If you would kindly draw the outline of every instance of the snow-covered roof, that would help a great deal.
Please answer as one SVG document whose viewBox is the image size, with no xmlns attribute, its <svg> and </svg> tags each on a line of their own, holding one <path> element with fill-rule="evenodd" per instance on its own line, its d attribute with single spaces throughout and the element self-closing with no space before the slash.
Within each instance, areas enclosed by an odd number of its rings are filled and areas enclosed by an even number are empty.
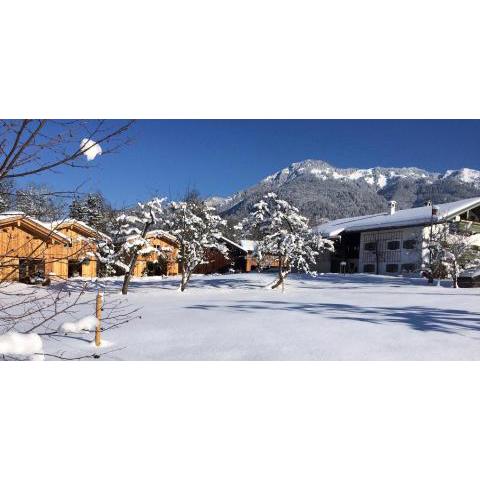
<svg viewBox="0 0 480 480">
<path fill-rule="evenodd" d="M 84 222 L 73 218 L 68 218 L 64 219 L 51 222 L 42 222 L 51 229 L 58 231 L 58 229 L 64 227 L 64 228 L 68 227 L 72 225 L 77 225 L 89 231 L 96 236 L 100 236 L 108 240 L 112 240 L 109 236 L 102 232 L 97 230 Z"/>
<path fill-rule="evenodd" d="M 0 221 L 7 219 L 15 218 L 20 217 L 25 217 L 26 215 L 24 212 L 20 211 L 5 211 L 0 214 Z"/>
<path fill-rule="evenodd" d="M 423 206 L 419 207 L 399 210 L 392 214 L 383 212 L 381 213 L 357 217 L 338 219 L 314 227 L 314 231 L 328 237 L 333 238 L 339 235 L 343 232 L 357 232 L 371 230 L 412 226 L 419 225 L 427 225 L 431 223 L 432 219 L 432 206 Z M 447 203 L 434 205 L 438 210 L 438 214 L 434 218 L 434 223 L 443 222 L 452 218 L 457 215 L 480 205 L 480 197 L 476 197 Z"/>
<path fill-rule="evenodd" d="M 147 233 L 146 238 L 150 238 L 155 237 L 162 238 L 162 237 L 170 240 L 174 242 L 178 241 L 177 240 L 175 236 L 165 231 L 160 229 L 155 229 L 157 230 L 152 230 Z"/>
<path fill-rule="evenodd" d="M 248 253 L 246 249 L 241 245 L 237 243 L 226 237 L 220 235 L 218 238 L 218 239 L 228 243 L 245 252 L 246 253 Z"/>
<path fill-rule="evenodd" d="M 9 222 L 13 220 L 23 220 L 33 225 L 41 230 L 43 230 L 45 234 L 55 236 L 70 243 L 70 238 L 58 231 L 52 228 L 51 224 L 45 223 L 25 214 L 24 212 L 18 211 L 5 211 L 0 214 L 0 222 Z"/>
<path fill-rule="evenodd" d="M 248 240 L 242 239 L 240 242 L 241 247 L 247 251 L 253 251 L 256 249 L 257 243 L 255 240 Z"/>
</svg>

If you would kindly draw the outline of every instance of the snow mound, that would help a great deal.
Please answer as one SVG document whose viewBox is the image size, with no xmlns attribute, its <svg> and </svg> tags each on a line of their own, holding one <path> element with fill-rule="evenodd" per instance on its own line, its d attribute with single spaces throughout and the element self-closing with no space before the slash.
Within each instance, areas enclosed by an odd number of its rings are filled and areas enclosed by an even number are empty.
<svg viewBox="0 0 480 480">
<path fill-rule="evenodd" d="M 77 321 L 71 322 L 65 322 L 60 325 L 59 330 L 64 333 L 79 333 L 83 330 L 93 330 L 96 326 L 98 321 L 96 317 L 92 315 L 89 315 Z"/>
<path fill-rule="evenodd" d="M 80 146 L 81 150 L 86 157 L 87 157 L 87 161 L 91 161 L 94 160 L 97 155 L 101 155 L 102 153 L 102 149 L 100 145 L 94 141 L 90 139 L 85 138 L 81 141 Z"/>
<path fill-rule="evenodd" d="M 27 357 L 31 360 L 44 360 L 43 349 L 43 343 L 41 338 L 38 334 L 34 333 L 25 334 L 16 332 L 10 332 L 0 336 L 0 354 L 9 355 L 18 355 Z"/>
</svg>

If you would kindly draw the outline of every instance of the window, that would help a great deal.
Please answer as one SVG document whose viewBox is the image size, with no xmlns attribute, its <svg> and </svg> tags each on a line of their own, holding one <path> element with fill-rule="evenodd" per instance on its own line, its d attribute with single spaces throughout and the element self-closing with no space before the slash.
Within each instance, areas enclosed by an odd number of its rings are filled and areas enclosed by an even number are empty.
<svg viewBox="0 0 480 480">
<path fill-rule="evenodd" d="M 402 273 L 412 273 L 416 271 L 417 269 L 417 268 L 416 264 L 412 263 L 405 263 L 407 264 L 402 264 L 401 270 L 402 268 Z"/>
<path fill-rule="evenodd" d="M 390 250 L 398 250 L 400 247 L 400 242 L 397 240 L 393 241 L 389 241 L 387 244 L 387 249 Z"/>
<path fill-rule="evenodd" d="M 415 248 L 417 243 L 416 240 L 412 239 L 408 240 L 403 241 L 403 249 L 407 249 L 410 250 Z"/>
<path fill-rule="evenodd" d="M 363 268 L 364 273 L 374 273 L 375 271 L 375 265 L 373 264 L 365 264 Z"/>
<path fill-rule="evenodd" d="M 369 251 L 375 251 L 376 249 L 376 242 L 366 242 L 364 246 L 364 250 Z"/>
<path fill-rule="evenodd" d="M 397 273 L 398 271 L 399 265 L 397 264 L 387 264 L 386 267 L 386 272 L 391 273 Z"/>
</svg>

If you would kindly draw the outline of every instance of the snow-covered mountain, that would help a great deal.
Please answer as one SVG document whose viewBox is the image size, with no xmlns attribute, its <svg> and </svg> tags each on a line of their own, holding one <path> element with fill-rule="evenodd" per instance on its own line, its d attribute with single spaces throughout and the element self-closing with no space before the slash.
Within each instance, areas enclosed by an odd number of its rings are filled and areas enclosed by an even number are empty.
<svg viewBox="0 0 480 480">
<path fill-rule="evenodd" d="M 325 161 L 309 159 L 301 162 L 297 162 L 263 179 L 256 185 L 227 197 L 211 197 L 209 203 L 227 216 L 243 216 L 266 191 L 275 191 L 298 206 L 303 213 L 315 221 L 326 218 L 332 219 L 347 216 L 374 213 L 385 209 L 388 200 L 395 199 L 401 208 L 422 205 L 428 200 L 441 203 L 480 195 L 480 171 L 466 168 L 459 170 L 449 170 L 443 173 L 432 172 L 414 167 L 391 168 L 379 167 L 364 169 L 346 168 L 337 168 Z"/>
<path fill-rule="evenodd" d="M 337 168 L 324 161 L 318 160 L 306 160 L 302 162 L 293 163 L 288 167 L 267 177 L 260 182 L 264 184 L 277 186 L 301 175 L 312 175 L 321 180 L 331 179 L 345 181 L 357 181 L 362 180 L 368 184 L 378 189 L 382 189 L 392 182 L 399 178 L 422 179 L 433 181 L 439 177 L 439 174 L 419 169 L 415 167 L 391 168 L 378 167 L 366 169 L 356 169 L 352 168 L 346 169 Z"/>
</svg>

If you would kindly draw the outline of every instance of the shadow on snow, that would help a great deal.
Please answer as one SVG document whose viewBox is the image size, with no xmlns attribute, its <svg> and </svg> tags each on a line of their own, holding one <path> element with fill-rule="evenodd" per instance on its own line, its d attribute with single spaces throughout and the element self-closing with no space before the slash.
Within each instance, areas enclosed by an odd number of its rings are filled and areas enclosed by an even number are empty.
<svg viewBox="0 0 480 480">
<path fill-rule="evenodd" d="M 227 305 L 218 305 L 198 304 L 185 307 L 189 309 L 214 310 L 234 310 L 239 312 L 250 313 L 260 310 L 297 313 L 301 312 L 317 316 L 328 315 L 333 321 L 337 320 L 356 321 L 377 324 L 403 324 L 417 331 L 426 332 L 430 331 L 461 334 L 461 330 L 472 331 L 480 331 L 480 317 L 474 313 L 464 310 L 435 308 L 418 306 L 405 308 L 393 307 L 362 307 L 354 305 L 331 303 L 304 303 L 268 300 L 261 302 L 257 301 L 243 302 Z"/>
</svg>

